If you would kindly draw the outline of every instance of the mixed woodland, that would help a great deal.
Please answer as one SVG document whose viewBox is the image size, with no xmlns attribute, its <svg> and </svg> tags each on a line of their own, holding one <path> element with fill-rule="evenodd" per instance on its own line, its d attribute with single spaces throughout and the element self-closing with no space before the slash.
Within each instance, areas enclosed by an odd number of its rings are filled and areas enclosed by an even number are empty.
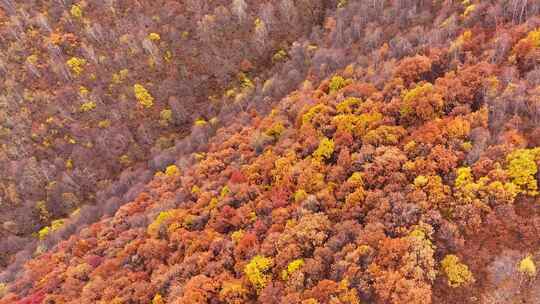
<svg viewBox="0 0 540 304">
<path fill-rule="evenodd" d="M 540 194 L 540 2 L 521 0 L 399 0 L 161 1 L 139 0 L 74 1 L 2 0 L 0 4 L 0 116 L 1 219 L 0 236 L 0 304 L 265 303 L 323 304 L 540 303 Z"/>
</svg>

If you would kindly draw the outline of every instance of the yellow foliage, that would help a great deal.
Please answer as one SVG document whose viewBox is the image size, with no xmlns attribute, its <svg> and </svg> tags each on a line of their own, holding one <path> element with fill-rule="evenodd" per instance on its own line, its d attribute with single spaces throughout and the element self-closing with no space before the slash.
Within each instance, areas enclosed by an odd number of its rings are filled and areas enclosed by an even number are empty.
<svg viewBox="0 0 540 304">
<path fill-rule="evenodd" d="M 468 5 L 465 10 L 463 14 L 461 15 L 464 17 L 466 17 L 476 9 L 476 5 L 472 4 L 470 5 Z"/>
<path fill-rule="evenodd" d="M 193 155 L 197 161 L 201 161 L 205 159 L 206 157 L 206 153 L 202 152 L 198 153 L 193 153 Z"/>
<path fill-rule="evenodd" d="M 79 94 L 81 97 L 85 97 L 88 96 L 89 92 L 89 91 L 86 87 L 82 86 L 80 86 L 79 89 Z"/>
<path fill-rule="evenodd" d="M 291 274 L 295 272 L 301 268 L 304 264 L 304 260 L 302 259 L 296 259 L 288 264 L 287 269 L 283 270 L 281 274 L 281 278 L 284 280 L 287 280 Z"/>
<path fill-rule="evenodd" d="M 427 185 L 428 181 L 428 179 L 427 177 L 423 175 L 420 175 L 416 177 L 414 181 L 414 185 L 419 188 L 423 187 L 423 186 Z"/>
<path fill-rule="evenodd" d="M 194 126 L 205 126 L 208 122 L 205 120 L 201 118 L 200 118 L 196 120 L 194 124 L 196 125 Z"/>
<path fill-rule="evenodd" d="M 156 61 L 155 57 L 151 56 L 150 55 L 147 59 L 147 63 L 148 65 L 152 70 L 155 69 L 156 65 Z"/>
<path fill-rule="evenodd" d="M 32 55 L 31 55 L 26 58 L 26 62 L 30 64 L 35 65 L 38 61 L 38 56 L 34 54 Z"/>
<path fill-rule="evenodd" d="M 50 214 L 46 207 L 46 202 L 44 201 L 38 201 L 36 204 L 36 208 L 39 214 L 40 220 L 44 221 L 48 221 L 49 220 L 51 215 Z"/>
<path fill-rule="evenodd" d="M 51 226 L 52 231 L 55 231 L 61 228 L 64 224 L 65 223 L 63 219 L 60 219 L 52 221 Z"/>
<path fill-rule="evenodd" d="M 339 132 L 347 131 L 348 132 L 353 132 L 357 126 L 360 122 L 360 117 L 356 115 L 352 114 L 340 114 L 342 115 L 337 115 L 333 117 L 332 121 L 333 123 L 336 127 Z"/>
<path fill-rule="evenodd" d="M 537 29 L 532 31 L 528 33 L 527 37 L 524 39 L 527 39 L 532 45 L 532 46 L 536 48 L 540 47 L 540 28 Z"/>
<path fill-rule="evenodd" d="M 229 281 L 223 282 L 222 288 L 219 294 L 220 300 L 228 304 L 236 304 L 245 303 L 247 299 L 248 295 L 248 291 L 243 285 L 241 281 L 237 280 L 233 281 Z"/>
<path fill-rule="evenodd" d="M 191 193 L 195 195 L 198 195 L 201 191 L 200 187 L 199 187 L 196 185 L 194 185 L 191 190 Z"/>
<path fill-rule="evenodd" d="M 52 221 L 51 226 L 49 226 L 45 227 L 40 230 L 39 229 L 38 235 L 40 240 L 44 240 L 50 233 L 55 231 L 59 229 L 64 225 L 65 221 L 63 219 L 60 219 Z"/>
<path fill-rule="evenodd" d="M 210 209 L 214 209 L 218 206 L 219 200 L 217 198 L 213 197 L 210 201 L 208 205 L 209 210 Z"/>
<path fill-rule="evenodd" d="M 110 127 L 111 123 L 110 120 L 102 120 L 98 122 L 98 127 L 104 129 Z"/>
<path fill-rule="evenodd" d="M 182 226 L 184 227 L 189 229 L 193 224 L 195 220 L 195 216 L 190 214 L 186 216 L 185 217 L 182 222 L 182 225 L 180 225 L 177 223 L 173 223 L 171 226 L 175 229 Z M 171 230 L 171 227 L 169 227 L 169 230 Z"/>
<path fill-rule="evenodd" d="M 409 237 L 415 238 L 421 240 L 426 240 L 427 238 L 426 234 L 423 230 L 416 228 L 409 233 Z"/>
<path fill-rule="evenodd" d="M 418 145 L 415 140 L 412 140 L 408 142 L 403 146 L 404 151 L 408 153 L 413 153 L 415 152 Z"/>
<path fill-rule="evenodd" d="M 449 136 L 453 138 L 464 138 L 468 136 L 470 132 L 471 127 L 469 122 L 468 121 L 461 118 L 457 118 L 448 123 L 447 130 Z"/>
<path fill-rule="evenodd" d="M 108 304 L 125 304 L 125 303 L 121 298 L 117 297 L 113 298 Z"/>
<path fill-rule="evenodd" d="M 120 156 L 119 161 L 120 164 L 124 166 L 129 166 L 131 164 L 131 160 L 129 156 L 127 154 L 123 154 L 125 155 Z"/>
<path fill-rule="evenodd" d="M 112 83 L 117 85 L 121 83 L 127 78 L 129 71 L 128 69 L 123 69 L 118 72 L 119 73 L 114 73 L 112 76 Z"/>
<path fill-rule="evenodd" d="M 537 272 L 536 266 L 534 261 L 533 260 L 531 255 L 528 255 L 528 256 L 520 261 L 518 268 L 519 271 L 529 276 L 530 277 L 535 277 Z"/>
<path fill-rule="evenodd" d="M 513 183 L 520 188 L 520 192 L 526 194 L 534 196 L 538 194 L 538 187 L 536 177 L 535 177 L 538 170 L 536 162 L 540 156 L 540 148 L 536 148 L 534 149 L 519 149 L 514 151 L 507 156 L 508 168 L 508 173 Z"/>
<path fill-rule="evenodd" d="M 474 182 L 473 176 L 472 175 L 472 171 L 470 167 L 462 167 L 457 169 L 457 176 L 455 180 L 454 184 L 456 188 L 461 188 L 465 186 L 467 184 Z"/>
<path fill-rule="evenodd" d="M 355 172 L 348 178 L 347 182 L 357 187 L 359 186 L 363 186 L 363 173 L 359 172 Z"/>
<path fill-rule="evenodd" d="M 176 176 L 180 174 L 180 169 L 175 165 L 169 165 L 165 170 L 165 175 L 169 177 Z"/>
<path fill-rule="evenodd" d="M 339 282 L 338 289 L 339 293 L 338 297 L 339 301 L 339 303 L 354 304 L 361 304 L 359 299 L 358 298 L 358 294 L 356 289 L 354 288 L 350 288 L 350 284 L 349 280 L 346 278 Z"/>
<path fill-rule="evenodd" d="M 272 58 L 273 61 L 276 62 L 280 62 L 286 59 L 287 57 L 287 52 L 285 50 L 281 49 L 275 53 Z"/>
<path fill-rule="evenodd" d="M 302 202 L 302 201 L 306 199 L 308 195 L 306 191 L 302 189 L 298 189 L 294 194 L 294 199 L 296 203 Z"/>
<path fill-rule="evenodd" d="M 323 113 L 329 110 L 328 106 L 322 104 L 318 104 L 316 105 L 311 107 L 306 113 L 302 115 L 302 124 L 304 124 L 311 123 L 311 122 L 316 115 L 320 113 Z"/>
<path fill-rule="evenodd" d="M 460 49 L 466 42 L 470 41 L 472 37 L 472 32 L 469 30 L 465 30 L 450 46 L 450 51 L 455 51 Z"/>
<path fill-rule="evenodd" d="M 444 185 L 441 177 L 437 175 L 426 175 L 427 182 L 422 188 L 424 192 L 428 195 L 428 199 L 432 204 L 440 206 L 440 204 L 446 201 L 447 194 L 451 193 L 450 192 L 450 188 L 448 186 Z"/>
<path fill-rule="evenodd" d="M 364 142 L 369 144 L 376 145 L 393 145 L 397 144 L 402 137 L 406 134 L 406 130 L 400 126 L 392 126 L 384 125 L 369 131 L 363 138 Z"/>
<path fill-rule="evenodd" d="M 447 277 L 449 286 L 454 287 L 458 287 L 469 283 L 474 281 L 473 275 L 468 268 L 468 266 L 460 262 L 460 258 L 455 255 L 450 254 L 445 256 L 441 263 L 442 268 Z"/>
<path fill-rule="evenodd" d="M 236 245 L 243 237 L 244 237 L 245 233 L 242 229 L 235 231 L 231 234 L 231 238 Z"/>
<path fill-rule="evenodd" d="M 463 142 L 461 146 L 464 151 L 468 152 L 472 150 L 473 146 L 471 142 L 469 141 L 465 141 L 467 142 Z"/>
<path fill-rule="evenodd" d="M 270 128 L 265 131 L 265 134 L 272 137 L 276 139 L 282 134 L 285 129 L 285 128 L 281 122 L 276 122 L 278 123 L 274 123 Z"/>
<path fill-rule="evenodd" d="M 168 49 L 165 53 L 165 55 L 163 57 L 166 62 L 171 62 L 173 58 L 173 53 L 169 50 Z"/>
<path fill-rule="evenodd" d="M 348 0 L 339 0 L 337 6 L 337 8 L 341 8 L 345 7 L 348 3 Z"/>
<path fill-rule="evenodd" d="M 264 20 L 263 22 L 260 18 L 256 18 L 254 22 L 255 28 L 257 30 L 258 30 L 262 29 L 265 25 Z"/>
<path fill-rule="evenodd" d="M 234 88 L 227 90 L 224 94 L 225 97 L 230 98 L 234 98 L 237 93 L 235 88 Z"/>
<path fill-rule="evenodd" d="M 457 176 L 454 182 L 455 193 L 461 202 L 466 203 L 470 203 L 477 197 L 478 193 L 485 185 L 488 180 L 485 178 L 480 178 L 476 183 L 473 176 L 471 168 L 467 167 L 462 167 L 457 169 Z"/>
<path fill-rule="evenodd" d="M 345 203 L 347 207 L 352 207 L 357 205 L 363 202 L 365 198 L 365 191 L 363 187 L 359 186 L 350 194 L 345 198 Z"/>
<path fill-rule="evenodd" d="M 498 201 L 512 203 L 515 199 L 519 192 L 519 187 L 513 183 L 509 182 L 503 183 L 499 181 L 495 181 L 490 183 L 486 186 L 486 190 L 489 195 Z"/>
<path fill-rule="evenodd" d="M 168 109 L 165 109 L 160 112 L 160 118 L 168 123 L 172 122 L 172 110 Z"/>
<path fill-rule="evenodd" d="M 358 108 L 361 104 L 363 102 L 359 99 L 354 97 L 348 97 L 343 101 L 336 105 L 336 111 L 341 114 L 350 114 L 354 113 L 354 108 Z"/>
<path fill-rule="evenodd" d="M 71 16 L 78 19 L 82 18 L 83 14 L 82 8 L 78 5 L 76 4 L 73 4 L 70 10 Z"/>
<path fill-rule="evenodd" d="M 139 84 L 135 84 L 134 87 L 134 92 L 136 97 L 138 101 L 143 107 L 148 108 L 152 107 L 154 99 L 147 90 L 143 86 Z"/>
<path fill-rule="evenodd" d="M 471 39 L 472 37 L 472 32 L 470 30 L 466 30 L 468 31 L 463 32 L 461 36 L 460 37 L 464 40 L 462 41 L 467 41 Z"/>
<path fill-rule="evenodd" d="M 85 59 L 77 57 L 71 57 L 66 63 L 71 70 L 75 75 L 79 75 L 84 71 L 84 67 L 87 63 L 87 61 Z"/>
<path fill-rule="evenodd" d="M 75 139 L 68 135 L 65 135 L 64 138 L 65 141 L 71 144 L 75 144 L 77 143 Z"/>
<path fill-rule="evenodd" d="M 346 86 L 352 82 L 351 80 L 343 78 L 342 76 L 336 75 L 337 76 L 333 76 L 330 80 L 329 87 L 329 92 L 330 94 L 338 91 Z"/>
<path fill-rule="evenodd" d="M 331 158 L 334 152 L 334 143 L 332 139 L 329 139 L 325 137 L 320 141 L 318 148 L 313 152 L 313 157 L 320 160 L 324 159 L 328 159 Z"/>
<path fill-rule="evenodd" d="M 165 301 L 164 301 L 162 296 L 160 294 L 156 294 L 152 300 L 152 303 L 150 304 L 165 304 Z"/>
<path fill-rule="evenodd" d="M 83 103 L 80 107 L 80 111 L 83 112 L 87 112 L 92 110 L 96 108 L 96 103 L 92 101 L 90 101 Z"/>
<path fill-rule="evenodd" d="M 249 263 L 244 267 L 244 272 L 249 280 L 255 287 L 259 291 L 263 289 L 268 283 L 271 279 L 271 275 L 268 273 L 272 266 L 273 262 L 271 258 L 267 258 L 258 254 L 257 256 L 253 257 Z"/>
<path fill-rule="evenodd" d="M 248 214 L 248 215 L 250 222 L 256 222 L 258 218 L 256 212 L 253 211 Z"/>
<path fill-rule="evenodd" d="M 436 92 L 435 87 L 430 83 L 425 83 L 418 85 L 412 89 L 405 91 L 403 98 L 403 104 L 400 110 L 401 117 L 408 117 L 416 115 L 424 119 L 431 119 L 436 118 L 432 116 L 438 116 L 440 111 L 442 110 L 443 104 L 442 96 Z M 423 104 L 419 106 L 425 107 L 427 106 L 432 107 L 433 113 L 426 112 L 426 115 L 418 115 L 421 113 L 416 113 L 426 109 L 418 108 L 417 104 L 419 100 L 424 100 Z M 426 116 L 428 115 L 432 117 Z"/>
<path fill-rule="evenodd" d="M 274 169 L 271 170 L 271 174 L 276 184 L 281 182 L 291 169 L 294 165 L 297 159 L 295 152 L 291 151 L 281 157 L 277 158 L 274 162 Z"/>
<path fill-rule="evenodd" d="M 254 88 L 255 86 L 252 81 L 245 73 L 242 72 L 238 74 L 238 78 L 240 81 L 240 85 L 242 89 L 246 90 L 250 90 Z"/>
<path fill-rule="evenodd" d="M 68 170 L 74 169 L 73 168 L 73 161 L 72 159 L 68 159 L 66 162 L 66 165 L 65 165 Z"/>
<path fill-rule="evenodd" d="M 304 260 L 302 259 L 297 259 L 288 264 L 287 268 L 287 272 L 290 274 L 291 274 L 300 269 L 304 264 Z"/>
<path fill-rule="evenodd" d="M 161 39 L 159 34 L 157 33 L 153 33 L 155 32 L 151 33 L 148 35 L 148 39 L 152 41 L 159 41 Z"/>
<path fill-rule="evenodd" d="M 220 194 L 220 198 L 222 198 L 222 199 L 229 195 L 231 192 L 230 188 L 226 185 L 221 189 Z"/>
<path fill-rule="evenodd" d="M 169 219 L 175 216 L 179 216 L 179 211 L 176 209 L 173 209 L 169 210 L 160 212 L 153 222 L 147 227 L 147 233 L 151 236 L 153 237 L 157 237 L 160 229 L 162 225 L 163 224 Z"/>
</svg>

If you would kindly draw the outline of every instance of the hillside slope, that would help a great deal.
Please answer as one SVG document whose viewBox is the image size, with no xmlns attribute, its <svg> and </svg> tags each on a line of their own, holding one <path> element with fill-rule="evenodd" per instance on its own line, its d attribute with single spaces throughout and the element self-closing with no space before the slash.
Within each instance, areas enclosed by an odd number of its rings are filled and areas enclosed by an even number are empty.
<svg viewBox="0 0 540 304">
<path fill-rule="evenodd" d="M 256 83 L 273 65 L 286 59 L 290 44 L 299 38 L 310 34 L 312 29 L 322 23 L 329 1 L 284 1 L 278 6 L 271 5 L 269 1 L 55 1 L 20 1 L 0 0 L 0 72 L 2 90 L 0 94 L 0 168 L 4 173 L 0 179 L 0 268 L 14 262 L 11 255 L 31 243 L 39 230 L 42 239 L 52 221 L 58 223 L 79 209 L 97 219 L 104 214 L 113 214 L 121 203 L 132 198 L 125 184 L 146 184 L 155 170 L 160 170 L 175 159 L 156 157 L 174 146 L 188 134 L 195 121 L 203 122 L 217 116 L 221 111 L 222 103 L 249 95 Z M 224 92 L 228 92 L 226 100 L 221 97 Z"/>
<path fill-rule="evenodd" d="M 225 104 L 219 116 L 222 127 L 206 122 L 197 124 L 178 148 L 165 154 L 177 160 L 157 173 L 132 201 L 124 204 L 114 215 L 84 226 L 76 213 L 65 224 L 40 242 L 38 249 L 20 272 L 16 268 L 3 274 L 0 303 L 236 303 L 483 303 L 540 303 L 536 265 L 540 260 L 540 198 L 538 194 L 540 155 L 540 7 L 536 3 L 495 1 L 467 2 L 420 1 L 372 2 L 340 0 L 337 10 L 326 17 L 323 30 L 315 30 L 310 38 L 293 43 L 286 60 L 274 68 L 266 81 L 255 84 L 250 97 Z M 278 97 L 293 87 L 297 88 L 282 99 Z M 59 238 L 73 234 L 68 239 L 53 246 Z"/>
</svg>

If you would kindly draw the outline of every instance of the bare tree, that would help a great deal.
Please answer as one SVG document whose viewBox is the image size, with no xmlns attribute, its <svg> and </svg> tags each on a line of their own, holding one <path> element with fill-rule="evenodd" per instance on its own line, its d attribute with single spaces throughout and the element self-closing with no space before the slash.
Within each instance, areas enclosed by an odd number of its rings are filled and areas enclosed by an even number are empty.
<svg viewBox="0 0 540 304">
<path fill-rule="evenodd" d="M 246 18 L 246 13 L 247 5 L 245 1 L 243 0 L 233 0 L 232 5 L 232 11 L 237 17 L 242 24 Z"/>
</svg>

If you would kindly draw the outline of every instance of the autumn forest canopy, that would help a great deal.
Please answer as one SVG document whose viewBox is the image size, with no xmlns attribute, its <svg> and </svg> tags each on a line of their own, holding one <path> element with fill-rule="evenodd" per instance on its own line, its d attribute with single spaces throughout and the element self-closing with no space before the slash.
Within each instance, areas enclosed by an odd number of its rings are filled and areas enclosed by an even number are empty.
<svg viewBox="0 0 540 304">
<path fill-rule="evenodd" d="M 540 2 L 524 0 L 107 0 L 0 0 L 0 247 L 0 304 L 284 304 L 479 304 L 540 303 L 540 70 Z"/>
</svg>

